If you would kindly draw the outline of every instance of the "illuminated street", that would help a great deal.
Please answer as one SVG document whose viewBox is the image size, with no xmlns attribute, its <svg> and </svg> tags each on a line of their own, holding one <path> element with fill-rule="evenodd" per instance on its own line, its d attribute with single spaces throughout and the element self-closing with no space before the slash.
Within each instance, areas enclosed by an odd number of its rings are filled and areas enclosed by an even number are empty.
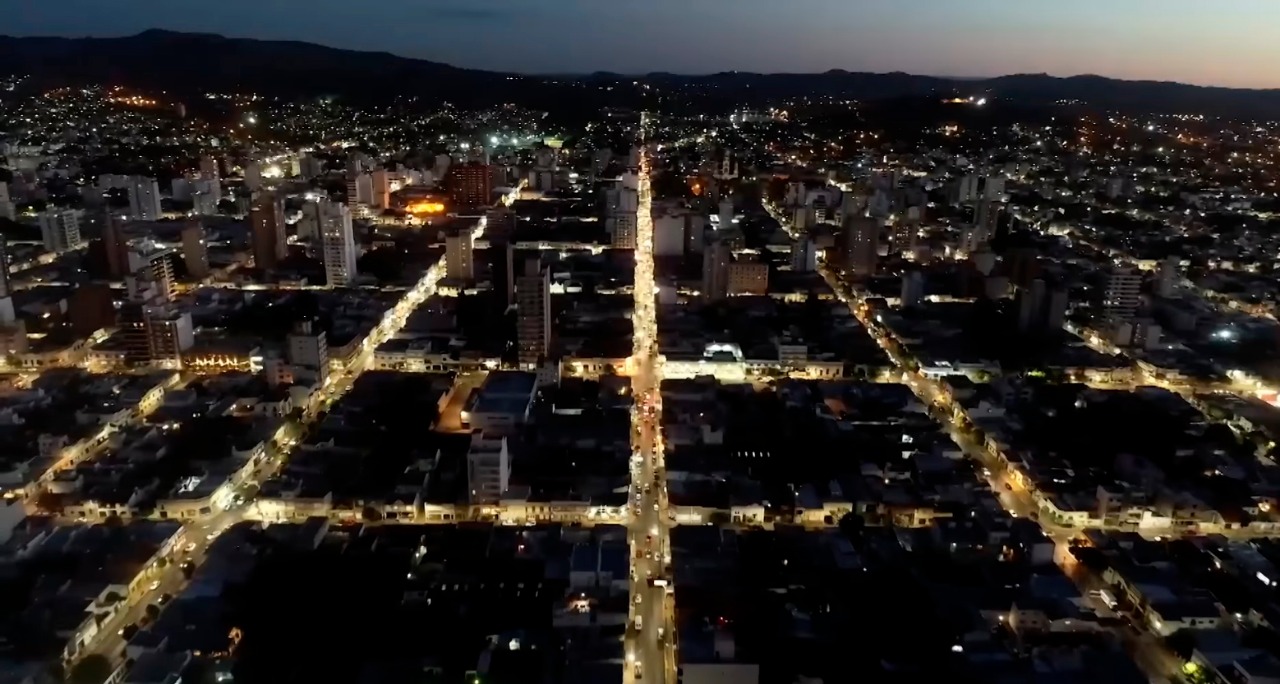
<svg viewBox="0 0 1280 684">
<path fill-rule="evenodd" d="M 322 388 L 315 392 L 298 420 L 285 423 L 267 447 L 265 461 L 245 466 L 253 469 L 241 482 L 246 485 L 255 485 L 272 478 L 284 464 L 291 448 L 305 437 L 314 422 L 347 392 L 362 373 L 370 367 L 377 347 L 396 333 L 405 323 L 410 313 L 435 292 L 436 286 L 444 271 L 443 257 L 427 270 L 417 284 L 403 296 L 366 338 L 359 352 L 343 368 L 331 372 Z M 125 599 L 126 603 L 76 657 L 99 653 L 116 659 L 122 655 L 123 640 L 119 630 L 142 619 L 147 605 L 155 603 L 164 594 L 177 595 L 186 583 L 180 566 L 187 561 L 197 567 L 204 560 L 206 550 L 223 531 L 240 522 L 262 518 L 256 501 L 248 501 L 232 508 L 221 510 L 185 527 L 177 547 L 174 561 L 159 569 L 153 569 L 156 579 L 145 591 Z M 92 450 L 67 457 L 66 468 L 85 458 Z M 487 223 L 482 217 L 475 230 L 477 236 L 482 234 Z"/>
<path fill-rule="evenodd" d="M 642 147 L 639 172 L 633 325 L 634 331 L 631 381 L 633 394 L 632 479 L 628 504 L 631 508 L 629 535 L 631 577 L 629 625 L 627 629 L 625 681 L 674 681 L 674 626 L 673 589 L 668 565 L 670 560 L 665 472 L 660 428 L 662 412 L 660 391 L 661 379 L 661 359 L 658 355 L 651 205 L 649 150 Z M 647 119 L 641 116 L 642 142 Z"/>
</svg>

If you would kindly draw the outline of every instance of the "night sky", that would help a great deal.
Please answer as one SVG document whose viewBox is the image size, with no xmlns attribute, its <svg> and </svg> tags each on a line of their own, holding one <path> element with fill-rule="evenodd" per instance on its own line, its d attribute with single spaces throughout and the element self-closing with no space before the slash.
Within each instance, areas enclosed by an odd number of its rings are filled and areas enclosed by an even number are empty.
<svg viewBox="0 0 1280 684">
<path fill-rule="evenodd" d="M 0 31 L 11 35 L 118 36 L 155 28 L 256 38 L 299 40 L 352 49 L 386 51 L 468 67 L 536 73 L 580 73 L 589 71 L 702 73 L 726 70 L 812 72 L 836 68 L 965 77 L 1038 72 L 1065 75 L 1092 73 L 1122 78 L 1174 80 L 1196 84 L 1280 88 L 1280 3 L 1276 0 L 736 0 L 146 0 L 12 0 L 4 10 Z"/>
</svg>

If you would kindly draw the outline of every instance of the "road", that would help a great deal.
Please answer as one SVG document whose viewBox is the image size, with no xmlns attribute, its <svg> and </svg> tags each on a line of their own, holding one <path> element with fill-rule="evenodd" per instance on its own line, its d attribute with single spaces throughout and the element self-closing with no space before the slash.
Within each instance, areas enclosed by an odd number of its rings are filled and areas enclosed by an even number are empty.
<svg viewBox="0 0 1280 684">
<path fill-rule="evenodd" d="M 633 354 L 628 363 L 631 368 L 633 442 L 631 469 L 629 541 L 631 557 L 630 615 L 626 634 L 624 682 L 675 682 L 674 595 L 670 570 L 669 518 L 661 432 L 661 359 L 658 355 L 649 154 L 647 147 L 642 147 L 639 171 L 633 324 Z M 641 117 L 641 145 L 645 140 L 646 116 Z"/>
<path fill-rule="evenodd" d="M 284 464 L 291 449 L 306 436 L 320 415 L 326 411 L 352 387 L 359 376 L 370 367 L 376 348 L 400 330 L 413 310 L 433 294 L 444 271 L 444 256 L 427 270 L 416 285 L 402 297 L 367 336 L 356 354 L 340 368 L 331 372 L 320 389 L 314 393 L 299 419 L 286 422 L 272 438 L 261 461 L 247 464 L 242 486 L 256 485 L 273 477 Z M 189 573 L 203 562 L 208 546 L 227 528 L 246 520 L 260 520 L 262 516 L 255 502 L 250 500 L 229 509 L 224 509 L 184 527 L 181 540 L 166 567 L 146 570 L 156 578 L 142 593 L 126 598 L 126 605 L 114 615 L 75 657 L 79 658 L 92 653 L 105 655 L 119 663 L 124 653 L 124 640 L 118 632 L 127 625 L 136 624 L 145 614 L 147 605 L 155 603 L 165 592 L 176 596 L 187 583 L 181 566 L 190 560 Z M 487 222 L 482 217 L 475 230 L 477 236 L 482 235 Z"/>
<path fill-rule="evenodd" d="M 1031 493 L 1010 477 L 1008 471 L 990 452 L 963 429 L 963 422 L 938 382 L 913 369 L 920 367 L 903 345 L 896 343 L 888 329 L 869 315 L 865 300 L 838 278 L 825 263 L 818 269 L 826 282 L 902 373 L 902 382 L 907 385 L 968 457 L 983 467 L 982 473 L 1003 508 L 1012 516 L 1034 519 L 1055 545 L 1054 559 L 1066 576 L 1072 579 L 1083 596 L 1096 603 L 1095 608 L 1105 609 L 1100 600 L 1092 597 L 1089 592 L 1103 587 L 1101 580 L 1077 563 L 1069 551 L 1070 544 L 1077 531 L 1041 519 L 1037 512 L 1038 507 Z M 1143 630 L 1127 627 L 1116 630 L 1116 634 L 1140 668 L 1152 679 L 1173 679 L 1177 677 L 1178 661 L 1154 638 Z M 781 213 L 766 205 L 772 216 L 790 233 L 791 227 Z"/>
</svg>

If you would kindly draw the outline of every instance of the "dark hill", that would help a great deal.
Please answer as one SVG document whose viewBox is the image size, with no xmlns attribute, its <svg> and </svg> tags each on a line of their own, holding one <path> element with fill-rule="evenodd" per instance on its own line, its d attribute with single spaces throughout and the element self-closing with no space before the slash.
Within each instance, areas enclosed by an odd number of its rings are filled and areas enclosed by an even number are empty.
<svg viewBox="0 0 1280 684">
<path fill-rule="evenodd" d="M 538 77 L 467 69 L 385 53 L 342 50 L 308 43 L 228 38 L 216 35 L 150 30 L 134 36 L 111 38 L 0 37 L 0 71 L 30 74 L 39 86 L 115 83 L 192 95 L 208 92 L 254 92 L 287 97 L 332 94 L 358 99 L 383 99 L 404 95 L 466 103 L 518 102 L 548 109 L 640 104 L 635 89 L 617 88 L 612 91 L 590 87 L 609 82 L 629 82 L 637 77 L 601 72 L 575 79 Z M 1082 100 L 1096 107 L 1168 112 L 1271 118 L 1280 113 L 1280 91 L 1201 87 L 1169 82 L 1125 81 L 1096 76 L 1054 77 L 1042 74 L 1020 74 L 987 79 L 959 79 L 912 75 L 899 72 L 878 74 L 835 69 L 819 74 L 766 74 L 731 72 L 694 76 L 654 73 L 641 78 L 682 91 L 688 96 L 677 100 L 695 106 L 750 103 L 803 95 L 832 95 L 860 99 L 982 93 L 1031 105 L 1049 104 L 1059 100 Z M 714 102 L 700 96 L 715 92 Z"/>
</svg>

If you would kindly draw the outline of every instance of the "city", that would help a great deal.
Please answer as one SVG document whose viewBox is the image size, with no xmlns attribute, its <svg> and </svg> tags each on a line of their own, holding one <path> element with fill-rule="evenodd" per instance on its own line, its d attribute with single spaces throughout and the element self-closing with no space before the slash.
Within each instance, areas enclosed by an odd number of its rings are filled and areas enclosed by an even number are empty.
<svg viewBox="0 0 1280 684">
<path fill-rule="evenodd" d="M 313 46 L 154 31 L 113 41 L 72 40 L 82 79 L 123 45 L 155 62 L 217 44 L 228 66 L 272 50 L 299 80 L 236 89 L 196 71 L 189 88 L 160 87 L 169 68 L 134 66 L 96 82 L 47 73 L 61 60 L 0 35 L 0 53 L 31 72 L 0 75 L 0 682 L 94 684 L 211 682 L 812 684 L 853 681 L 1264 683 L 1280 677 L 1280 280 L 1280 116 L 1259 116 L 1268 101 L 1173 83 L 1160 99 L 1115 94 L 1151 85 L 1113 79 L 1087 96 L 1047 75 L 1037 88 L 960 77 L 901 87 L 908 74 L 751 74 L 544 77 L 457 70 L 380 53 L 336 52 L 402 78 L 402 91 L 367 82 L 316 89 Z M 411 89 L 417 78 L 440 78 L 439 98 Z"/>
</svg>

